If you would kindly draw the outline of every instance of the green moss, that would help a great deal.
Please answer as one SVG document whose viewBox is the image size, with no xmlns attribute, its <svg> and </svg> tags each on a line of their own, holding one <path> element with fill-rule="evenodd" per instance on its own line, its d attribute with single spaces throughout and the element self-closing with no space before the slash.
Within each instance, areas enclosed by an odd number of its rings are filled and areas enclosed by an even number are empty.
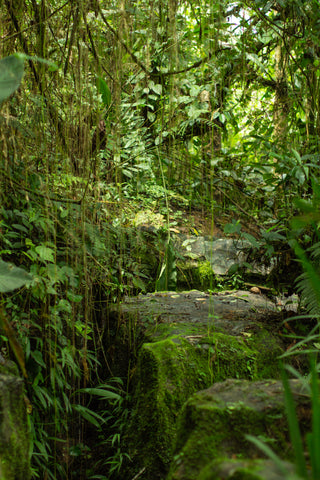
<svg viewBox="0 0 320 480">
<path fill-rule="evenodd" d="M 24 394 L 23 387 L 23 381 L 18 377 L 12 375 L 0 374 L 0 476 L 1 480 L 28 480 L 31 475 L 29 454 L 30 442 L 26 413 L 26 409 L 23 398 Z"/>
<path fill-rule="evenodd" d="M 147 343 L 142 346 L 139 357 L 138 370 L 138 383 L 135 397 L 137 402 L 129 430 L 129 435 L 131 439 L 131 454 L 135 459 L 136 466 L 140 460 L 154 479 L 156 475 L 167 470 L 172 457 L 172 451 L 176 430 L 176 419 L 183 404 L 190 395 L 196 391 L 207 387 L 211 382 L 211 375 L 208 363 L 205 357 L 200 355 L 187 340 L 177 335 L 154 343 Z"/>
<path fill-rule="evenodd" d="M 209 261 L 199 263 L 197 270 L 197 275 L 199 279 L 201 288 L 204 290 L 211 288 L 215 285 L 216 281 L 214 271 L 213 273 L 212 267 Z"/>
<path fill-rule="evenodd" d="M 273 339 L 266 331 L 261 331 L 259 335 L 248 339 L 246 337 L 229 335 L 217 332 L 211 336 L 202 338 L 199 343 L 199 346 L 206 349 L 208 353 L 208 360 L 211 366 L 213 381 L 215 382 L 222 381 L 228 378 L 244 378 L 254 380 L 265 378 L 275 378 L 279 377 L 279 367 L 277 357 L 283 352 Z"/>
<path fill-rule="evenodd" d="M 6 374 L 15 376 L 19 376 L 19 371 L 18 367 L 13 361 L 7 360 L 6 360 L 4 364 L 0 364 L 0 374 Z"/>
<path fill-rule="evenodd" d="M 147 478 L 159 478 L 167 472 L 173 453 L 173 447 L 176 437 L 176 420 L 183 405 L 192 394 L 226 378 L 239 378 L 254 380 L 261 378 L 261 371 L 266 371 L 265 358 L 260 337 L 255 342 L 254 338 L 239 337 L 216 332 L 211 332 L 204 326 L 190 323 L 160 324 L 148 330 L 148 337 L 154 341 L 143 344 L 140 350 L 136 374 L 136 385 L 134 398 L 135 406 L 128 432 L 130 454 L 136 469 L 130 472 L 131 477 L 142 468 L 146 468 Z M 224 418 L 215 430 L 225 429 Z M 270 370 L 275 367 L 275 357 L 270 364 Z M 266 350 L 272 352 L 272 345 L 267 345 Z M 196 445 L 194 452 L 199 452 Z"/>
<path fill-rule="evenodd" d="M 211 265 L 209 261 L 193 261 L 191 260 L 178 264 L 178 273 L 177 284 L 179 289 L 183 288 L 205 290 L 212 289 L 216 284 L 216 277 Z"/>
<path fill-rule="evenodd" d="M 282 399 L 270 399 L 267 394 L 256 397 L 249 389 L 237 390 L 237 388 L 225 388 L 226 395 L 220 396 L 218 391 L 207 391 L 199 392 L 190 398 L 183 408 L 178 423 L 176 446 L 177 453 L 174 457 L 167 480 L 198 480 L 200 471 L 204 470 L 212 461 L 227 457 L 248 458 L 254 458 L 260 453 L 252 443 L 246 440 L 245 435 L 250 434 L 256 436 L 267 436 L 273 439 L 273 448 L 282 456 L 290 457 L 290 451 L 288 447 L 288 429 Z M 229 478 L 252 478 L 243 476 L 245 471 L 240 469 L 239 476 Z M 248 385 L 252 382 L 237 381 L 239 386 Z M 222 477 L 207 477 L 203 474 L 202 480 Z"/>
<path fill-rule="evenodd" d="M 281 376 L 280 369 L 279 356 L 283 354 L 283 350 L 277 338 L 269 334 L 271 333 L 264 329 L 259 329 L 258 332 L 247 340 L 245 341 L 254 348 L 257 354 L 257 361 L 259 368 L 256 379 L 275 378 L 279 379 Z"/>
<path fill-rule="evenodd" d="M 249 460 L 220 459 L 212 462 L 201 471 L 197 479 L 198 480 L 219 480 L 222 478 L 229 480 L 283 480 L 283 474 L 272 461 L 263 459 Z M 294 468 L 292 464 L 288 464 L 288 462 L 283 462 L 288 472 L 293 472 Z"/>
<path fill-rule="evenodd" d="M 257 352 L 248 346 L 241 337 L 237 337 L 220 333 L 216 333 L 210 338 L 202 338 L 198 346 L 208 351 L 208 360 L 212 373 L 212 377 L 214 382 L 225 380 L 227 378 L 255 378 L 258 368 L 256 361 L 257 357 Z"/>
</svg>

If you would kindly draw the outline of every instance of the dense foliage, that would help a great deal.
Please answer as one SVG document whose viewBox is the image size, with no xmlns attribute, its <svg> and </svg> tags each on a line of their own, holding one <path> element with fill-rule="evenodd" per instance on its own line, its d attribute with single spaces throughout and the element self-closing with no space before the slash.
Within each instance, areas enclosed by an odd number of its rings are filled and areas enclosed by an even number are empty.
<svg viewBox="0 0 320 480">
<path fill-rule="evenodd" d="M 319 144 L 320 12 L 318 0 L 227 1 L 219 0 L 88 1 L 4 0 L 0 6 L 1 59 L 0 74 L 0 258 L 25 270 L 32 276 L 11 292 L 3 289 L 0 340 L 2 356 L 15 354 L 26 380 L 30 402 L 34 406 L 31 419 L 34 442 L 33 462 L 35 478 L 108 478 L 117 474 L 127 456 L 120 448 L 121 429 L 127 414 L 127 379 L 114 379 L 112 370 L 102 377 L 99 362 L 108 355 L 103 345 L 105 306 L 120 300 L 123 295 L 165 288 L 164 265 L 175 265 L 169 232 L 183 228 L 186 215 L 203 216 L 229 234 L 243 236 L 252 244 L 253 252 L 268 261 L 272 255 L 278 257 L 277 282 L 282 285 L 281 272 L 287 273 L 295 249 L 307 270 L 299 285 L 311 313 L 318 314 L 317 273 L 311 270 L 301 248 L 310 248 L 318 236 L 319 170 Z M 86 442 L 80 417 L 96 427 L 111 470 L 108 477 L 103 476 L 104 467 L 91 461 L 90 442 Z M 109 410 L 96 415 L 88 400 L 101 397 L 109 400 Z M 312 264 L 319 260 L 319 244 L 312 248 Z M 304 215 L 292 225 L 290 221 L 301 209 Z M 5 70 L 11 72 L 10 81 L 3 77 Z M 17 51 L 23 56 L 9 57 Z"/>
</svg>

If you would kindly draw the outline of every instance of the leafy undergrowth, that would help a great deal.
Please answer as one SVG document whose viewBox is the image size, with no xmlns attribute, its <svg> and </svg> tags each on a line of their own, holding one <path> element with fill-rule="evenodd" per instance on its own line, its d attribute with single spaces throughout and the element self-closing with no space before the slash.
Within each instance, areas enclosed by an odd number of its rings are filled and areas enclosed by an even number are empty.
<svg viewBox="0 0 320 480">
<path fill-rule="evenodd" d="M 315 33 L 318 11 L 317 1 L 307 6 L 314 15 L 307 15 L 296 1 L 289 20 L 304 31 L 311 46 L 306 59 L 306 48 L 299 35 L 287 38 L 295 44 L 296 57 L 289 73 L 285 69 L 290 57 L 281 63 L 268 53 L 282 48 L 269 25 L 279 6 L 266 19 L 254 5 L 246 8 L 253 21 L 246 23 L 243 7 L 212 2 L 207 7 L 213 23 L 200 25 L 198 11 L 175 2 L 151 10 L 147 1 L 139 11 L 127 9 L 121 15 L 116 1 L 106 12 L 98 2 L 58 3 L 54 8 L 49 2 L 4 2 L 0 9 L 4 55 L 0 70 L 1 131 L 0 144 L 0 257 L 33 277 L 10 291 L 3 289 L 1 304 L 3 321 L 0 333 L 1 356 L 16 359 L 26 380 L 33 444 L 33 478 L 103 478 L 104 465 L 95 464 L 92 428 L 97 428 L 101 451 L 107 448 L 107 468 L 112 467 L 114 477 L 127 455 L 120 448 L 121 426 L 125 424 L 131 372 L 124 372 L 121 381 L 113 383 L 112 359 L 118 359 L 115 340 L 119 326 L 109 324 L 108 307 L 124 297 L 165 287 L 175 278 L 175 259 L 169 239 L 170 233 L 240 237 L 249 241 L 252 255 L 268 263 L 273 255 L 280 260 L 270 282 L 280 289 L 293 284 L 297 269 L 288 280 L 288 272 L 294 249 L 292 239 L 307 249 L 319 234 L 306 224 L 290 227 L 290 220 L 298 207 L 309 217 L 319 204 L 317 102 L 309 103 L 317 91 L 318 41 Z M 272 110 L 279 100 L 280 69 L 285 83 L 283 103 L 290 109 L 280 121 Z M 108 408 L 99 414 L 91 397 L 102 396 L 108 391 Z M 137 342 L 132 337 L 124 339 L 134 357 Z M 228 19 L 235 15 L 244 27 L 232 29 Z M 213 37 L 217 39 L 217 58 L 208 49 Z M 308 201 L 304 208 L 293 202 L 297 195 Z M 177 33 L 183 53 L 178 63 Z M 258 29 L 256 45 L 250 25 Z M 19 45 L 25 53 L 11 56 Z M 317 225 L 320 218 L 313 214 L 313 224 Z M 281 33 L 288 35 L 285 20 Z M 125 30 L 123 39 L 116 33 Z M 106 331 L 112 340 L 105 342 Z"/>
</svg>

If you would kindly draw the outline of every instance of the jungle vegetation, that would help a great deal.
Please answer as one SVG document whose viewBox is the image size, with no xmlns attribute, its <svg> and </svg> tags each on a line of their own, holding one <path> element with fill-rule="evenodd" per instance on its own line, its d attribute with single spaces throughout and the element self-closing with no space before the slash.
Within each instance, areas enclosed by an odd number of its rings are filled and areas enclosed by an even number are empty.
<svg viewBox="0 0 320 480">
<path fill-rule="evenodd" d="M 28 385 L 28 397 L 33 408 L 30 417 L 33 440 L 32 458 L 34 478 L 116 478 L 126 455 L 121 448 L 121 432 L 128 414 L 129 379 L 103 375 L 100 361 L 108 355 L 103 344 L 104 315 L 109 304 L 121 301 L 124 296 L 154 290 L 166 251 L 165 242 L 171 231 L 186 228 L 198 235 L 196 218 L 205 218 L 209 224 L 217 223 L 225 234 L 243 236 L 266 263 L 275 255 L 280 263 L 271 287 L 287 289 L 283 276 L 293 263 L 292 278 L 298 278 L 297 257 L 306 269 L 297 285 L 312 315 L 319 315 L 319 281 L 315 266 L 319 260 L 320 74 L 320 0 L 263 0 L 228 2 L 224 0 L 87 0 L 3 0 L 0 5 L 0 94 L 0 228 L 1 282 L 9 262 L 31 275 L 24 283 L 10 292 L 2 288 L 0 344 L 2 356 L 15 356 Z M 88 429 L 93 428 L 104 454 L 104 465 L 91 461 Z M 88 402 L 88 396 L 108 399 L 109 408 L 98 414 Z M 138 226 L 157 225 L 155 238 L 144 240 L 137 234 Z M 8 71 L 13 89 L 8 99 L 4 93 L 8 84 Z"/>
</svg>

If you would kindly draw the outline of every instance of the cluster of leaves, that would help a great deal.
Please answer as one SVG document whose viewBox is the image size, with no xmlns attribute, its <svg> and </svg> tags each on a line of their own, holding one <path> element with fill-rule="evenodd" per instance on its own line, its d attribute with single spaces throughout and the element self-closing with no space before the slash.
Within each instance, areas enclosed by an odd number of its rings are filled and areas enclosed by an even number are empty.
<svg viewBox="0 0 320 480">
<path fill-rule="evenodd" d="M 41 173 L 48 169 L 51 177 L 45 179 L 56 192 L 59 181 L 62 192 L 67 180 L 73 176 L 73 188 L 80 196 L 86 188 L 99 197 L 106 195 L 111 182 L 116 188 L 120 198 L 130 190 L 131 198 L 145 188 L 146 183 L 164 187 L 168 184 L 190 201 L 191 205 L 205 205 L 219 214 L 228 207 L 235 215 L 246 217 L 248 210 L 261 221 L 273 222 L 280 217 L 285 222 L 292 214 L 292 196 L 308 194 L 313 177 L 318 175 L 317 134 L 317 110 L 318 52 L 317 48 L 318 10 L 316 0 L 310 0 L 302 5 L 298 0 L 288 6 L 280 2 L 261 3 L 210 1 L 204 6 L 194 2 L 182 6 L 170 1 L 156 0 L 153 10 L 147 2 L 142 2 L 138 9 L 126 8 L 119 13 L 116 5 L 110 1 L 106 10 L 97 2 L 69 7 L 58 2 L 56 11 L 46 5 L 41 9 L 32 2 L 25 1 L 25 15 L 39 19 L 41 35 L 42 42 L 34 35 L 28 44 L 21 39 L 25 55 L 32 53 L 55 61 L 61 67 L 51 75 L 49 88 L 44 63 L 37 68 L 29 56 L 32 67 L 27 80 L 34 83 L 46 101 L 40 105 L 38 96 L 32 93 L 29 97 L 35 112 L 33 119 L 46 124 L 39 149 L 42 158 L 34 154 L 32 142 L 22 133 L 28 157 L 37 163 Z M 12 6 L 7 6 L 7 14 L 14 18 L 16 27 L 23 31 L 24 20 Z M 66 43 L 62 49 L 62 31 L 55 32 L 53 17 L 67 25 Z M 77 67 L 81 74 L 78 80 L 71 60 L 76 53 L 80 60 Z M 29 130 L 33 128 L 26 114 L 21 120 L 27 123 Z M 57 164 L 57 158 L 61 159 L 62 173 Z M 99 185 L 90 185 L 93 177 Z M 75 42 L 78 34 L 82 42 Z M 31 170 L 30 160 L 26 161 Z"/>
<path fill-rule="evenodd" d="M 67 478 L 71 460 L 76 458 L 80 466 L 73 465 L 74 474 L 87 478 L 95 474 L 95 468 L 90 463 L 89 447 L 83 443 L 83 422 L 89 422 L 100 431 L 105 423 L 112 429 L 114 438 L 104 432 L 103 442 L 110 452 L 107 465 L 112 464 L 111 472 L 118 469 L 125 456 L 120 447 L 119 419 L 124 413 L 123 392 L 120 379 L 115 387 L 109 384 L 101 384 L 98 373 L 99 361 L 96 341 L 101 340 L 102 324 L 94 324 L 95 294 L 93 290 L 96 284 L 105 291 L 104 296 L 110 300 L 130 288 L 144 287 L 142 268 L 136 273 L 134 264 L 124 265 L 118 260 L 129 261 L 129 252 L 121 257 L 121 249 L 129 249 L 127 243 L 116 228 L 102 231 L 92 219 L 89 211 L 75 201 L 66 207 L 64 201 L 41 194 L 36 196 L 36 201 L 26 198 L 26 191 L 32 195 L 35 179 L 27 183 L 26 190 L 21 189 L 23 177 L 17 168 L 14 183 L 19 189 L 19 197 L 12 196 L 11 170 L 7 168 L 1 180 L 0 265 L 0 290 L 2 294 L 0 322 L 0 347 L 4 359 L 13 354 L 26 381 L 33 446 L 31 451 L 34 477 L 51 478 Z M 0 90 L 3 100 L 19 86 L 23 74 L 24 56 L 14 55 L 0 61 Z M 98 395 L 110 403 L 110 410 L 101 416 L 90 409 L 86 398 L 88 393 Z M 98 382 L 98 388 L 78 388 L 90 382 Z M 105 243 L 107 235 L 112 238 Z M 88 464 L 81 467 L 85 459 Z"/>
<path fill-rule="evenodd" d="M 311 318 L 315 326 L 305 335 L 298 337 L 294 334 L 290 335 L 293 345 L 281 358 L 284 363 L 291 355 L 308 355 L 310 360 L 310 371 L 307 375 L 303 375 L 289 365 L 282 369 L 282 378 L 284 389 L 286 410 L 291 441 L 294 454 L 294 471 L 289 471 L 284 463 L 270 447 L 254 437 L 248 436 L 249 440 L 256 444 L 277 466 L 283 478 L 290 480 L 317 479 L 320 474 L 320 466 L 318 453 L 320 442 L 320 429 L 319 374 L 320 366 L 318 362 L 320 344 L 319 338 L 320 281 L 319 258 L 319 185 L 316 185 L 313 201 L 300 200 L 297 204 L 302 211 L 301 215 L 294 218 L 291 225 L 292 232 L 303 228 L 313 232 L 317 241 L 313 246 L 306 250 L 296 238 L 291 239 L 290 243 L 295 252 L 297 259 L 302 263 L 303 271 L 297 281 L 297 287 L 302 299 L 303 307 L 306 313 L 291 319 L 309 323 Z M 288 379 L 288 375 L 299 378 L 306 395 L 310 396 L 311 416 L 311 431 L 306 434 L 305 438 L 302 437 L 295 403 Z"/>
</svg>

